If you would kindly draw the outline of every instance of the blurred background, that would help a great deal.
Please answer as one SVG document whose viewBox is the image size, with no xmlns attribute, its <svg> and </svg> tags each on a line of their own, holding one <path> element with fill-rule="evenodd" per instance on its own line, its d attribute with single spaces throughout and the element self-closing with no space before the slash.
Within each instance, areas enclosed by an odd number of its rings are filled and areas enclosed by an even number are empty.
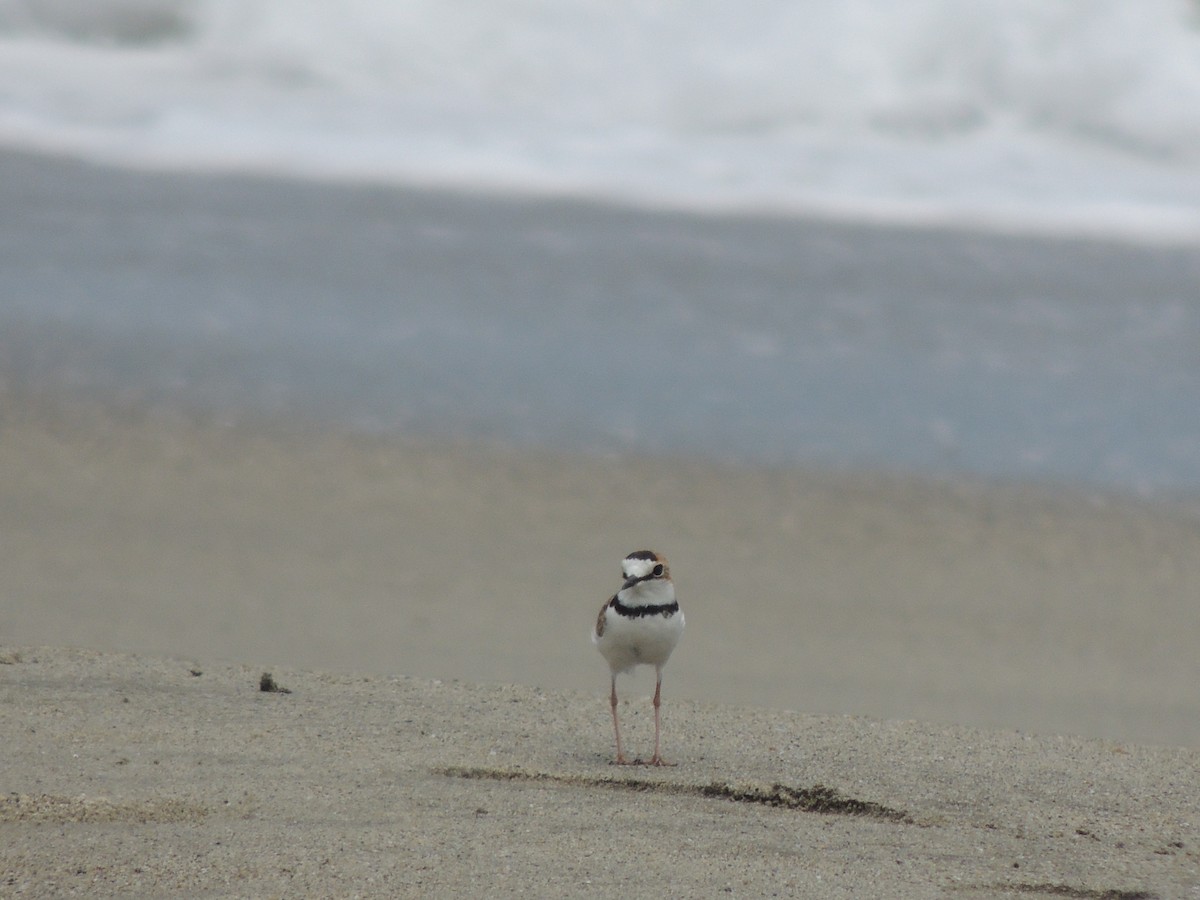
<svg viewBox="0 0 1200 900">
<path fill-rule="evenodd" d="M 13 551 L 0 628 L 13 638 L 573 687 L 605 686 L 602 662 L 583 669 L 587 629 L 623 555 L 644 545 L 668 554 L 690 602 L 679 689 L 704 698 L 1184 741 L 1195 739 L 1197 534 L 1200 506 L 1200 10 L 1195 0 L 843 0 L 663 0 L 0 0 L 0 449 L 6 456 L 4 540 Z"/>
<path fill-rule="evenodd" d="M 1021 229 L 1196 238 L 1200 133 L 1200 7 L 1192 0 L 979 0 L 965 6 L 950 0 L 823 2 L 778 0 L 673 2 L 509 0 L 349 0 L 334 7 L 315 0 L 5 0 L 0 5 L 0 138 L 9 146 L 69 152 L 128 165 L 228 169 L 586 196 L 698 208 L 815 212 L 858 220 L 971 223 Z"/>
<path fill-rule="evenodd" d="M 27 193 L 39 175 L 14 169 L 7 178 L 11 257 L 42 259 L 35 273 L 7 267 L 0 308 L 11 378 L 17 335 L 43 340 L 36 378 L 149 392 L 174 402 L 322 416 L 359 429 L 419 431 L 606 451 L 682 452 L 753 462 L 879 465 L 1087 483 L 1143 492 L 1200 488 L 1200 272 L 1200 7 L 1191 1 L 885 2 L 629 2 L 214 0 L 0 0 L 0 147 L 112 164 L 139 172 L 258 173 L 359 186 L 336 225 L 254 213 L 196 190 L 142 204 L 141 263 L 85 285 L 58 255 L 101 244 L 122 226 L 119 197 L 93 196 L 88 216 L 57 215 Z M 584 199 L 679 215 L 703 211 L 726 227 L 680 234 L 668 219 L 609 220 L 586 234 L 560 220 L 511 225 L 418 222 L 374 195 L 387 184 L 483 197 Z M 936 230 L 1055 239 L 1035 260 L 1024 244 L 914 238 Z M 901 226 L 889 241 L 835 229 L 799 235 L 794 221 Z M 730 216 L 791 218 L 792 228 L 731 231 Z M 209 265 L 208 282 L 180 272 Z M 647 392 L 662 398 L 652 409 L 634 399 Z M 605 348 L 581 366 L 580 347 Z M 44 235 L 23 227 L 46 217 Z"/>
</svg>

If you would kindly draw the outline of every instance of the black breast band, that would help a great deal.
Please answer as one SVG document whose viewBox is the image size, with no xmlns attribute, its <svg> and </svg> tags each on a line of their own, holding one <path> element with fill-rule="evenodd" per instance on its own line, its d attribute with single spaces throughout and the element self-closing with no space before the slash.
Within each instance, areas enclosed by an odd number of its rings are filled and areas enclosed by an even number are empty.
<svg viewBox="0 0 1200 900">
<path fill-rule="evenodd" d="M 668 604 L 636 606 L 627 606 L 621 603 L 618 597 L 614 596 L 611 602 L 612 607 L 618 614 L 628 618 L 637 618 L 658 615 L 668 617 L 679 611 L 678 601 L 674 601 Z"/>
</svg>

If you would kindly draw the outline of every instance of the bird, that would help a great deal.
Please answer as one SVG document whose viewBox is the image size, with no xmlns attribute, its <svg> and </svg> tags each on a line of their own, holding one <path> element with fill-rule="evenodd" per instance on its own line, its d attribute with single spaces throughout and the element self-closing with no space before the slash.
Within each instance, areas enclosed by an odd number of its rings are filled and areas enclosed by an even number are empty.
<svg viewBox="0 0 1200 900">
<path fill-rule="evenodd" d="M 685 618 L 677 600 L 666 557 L 653 551 L 641 550 L 629 554 L 622 562 L 623 585 L 602 607 L 592 632 L 592 641 L 609 665 L 611 672 L 610 702 L 616 745 L 616 765 L 643 764 L 640 759 L 628 760 L 623 753 L 617 708 L 617 702 L 616 675 L 630 671 L 640 665 L 653 665 L 656 671 L 656 687 L 653 699 L 655 731 L 654 752 L 648 764 L 658 766 L 667 765 L 660 753 L 660 716 L 662 671 L 684 630 Z"/>
</svg>

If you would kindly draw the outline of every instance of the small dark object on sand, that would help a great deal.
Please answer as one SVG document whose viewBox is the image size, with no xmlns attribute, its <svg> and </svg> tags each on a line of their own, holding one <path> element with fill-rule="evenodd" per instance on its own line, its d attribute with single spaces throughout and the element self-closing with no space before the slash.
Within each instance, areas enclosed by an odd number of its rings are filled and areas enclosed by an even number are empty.
<svg viewBox="0 0 1200 900">
<path fill-rule="evenodd" d="M 265 692 L 272 692 L 290 694 L 291 690 L 281 686 L 277 683 L 269 672 L 264 672 L 260 679 L 260 691 Z"/>
</svg>

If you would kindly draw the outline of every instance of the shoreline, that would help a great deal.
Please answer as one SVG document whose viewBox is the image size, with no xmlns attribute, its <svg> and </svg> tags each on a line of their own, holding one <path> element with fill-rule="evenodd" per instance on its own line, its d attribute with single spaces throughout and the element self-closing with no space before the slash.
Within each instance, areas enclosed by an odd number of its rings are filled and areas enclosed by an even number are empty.
<svg viewBox="0 0 1200 900">
<path fill-rule="evenodd" d="M 549 206 L 579 212 L 589 210 L 613 215 L 803 226 L 867 232 L 901 232 L 946 239 L 967 236 L 990 240 L 1191 252 L 1200 249 L 1200 231 L 1195 222 L 1184 218 L 1134 226 L 1096 225 L 1079 213 L 1058 218 L 1038 219 L 1006 214 L 990 216 L 973 211 L 915 207 L 888 210 L 818 203 L 790 205 L 730 200 L 692 201 L 681 195 L 645 196 L 633 191 L 615 192 L 560 185 L 508 185 L 498 182 L 392 177 L 374 172 L 322 171 L 299 166 L 278 168 L 270 161 L 244 165 L 203 165 L 123 159 L 56 148 L 12 144 L 0 146 L 0 168 L 6 158 L 18 165 L 45 165 L 110 172 L 151 179 L 224 180 L 246 184 L 286 185 L 336 191 L 376 191 L 420 198 L 523 207 Z"/>
<path fill-rule="evenodd" d="M 1200 484 L 1192 406 L 1196 383 L 1191 298 L 1200 268 L 1200 249 L 1134 247 L 1102 242 L 990 236 L 967 230 L 917 230 L 766 216 L 702 216 L 604 205 L 566 198 L 507 197 L 367 184 L 343 185 L 264 176 L 141 172 L 0 152 L 0 248 L 0 379 L 177 409 L 211 410 L 213 418 L 311 419 L 335 429 L 437 433 L 576 452 L 663 453 L 678 451 L 767 465 L 896 466 L 934 474 L 946 468 L 1023 481 L 1032 478 L 1169 493 Z"/>
</svg>

